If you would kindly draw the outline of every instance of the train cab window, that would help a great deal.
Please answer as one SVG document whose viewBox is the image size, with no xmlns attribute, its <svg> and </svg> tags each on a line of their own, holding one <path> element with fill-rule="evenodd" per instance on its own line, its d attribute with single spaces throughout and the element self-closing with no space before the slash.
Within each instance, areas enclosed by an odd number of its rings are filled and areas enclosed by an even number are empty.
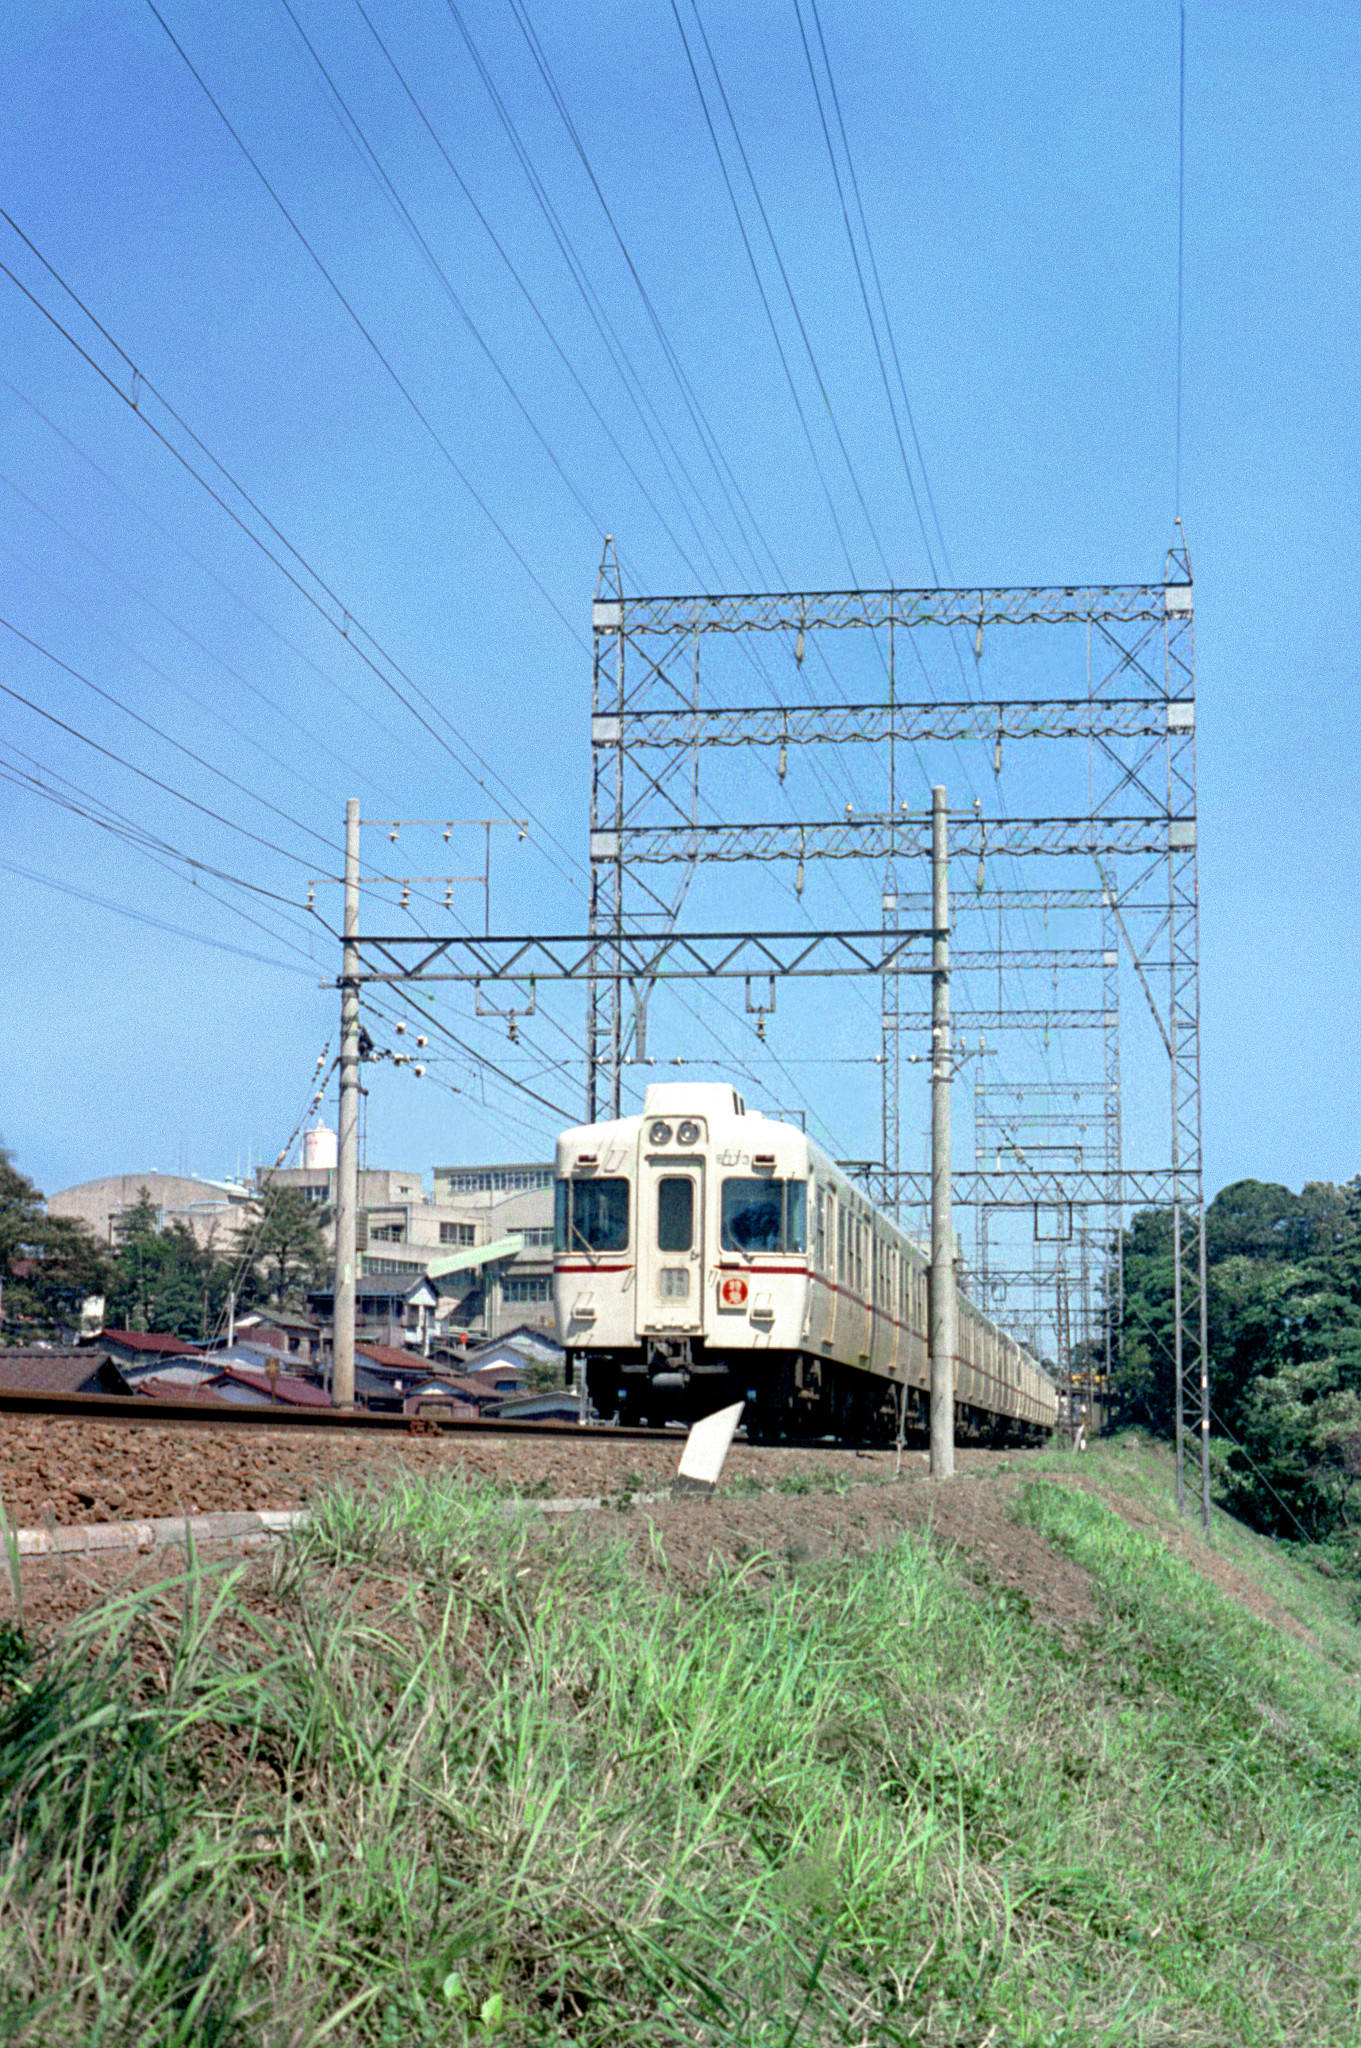
<svg viewBox="0 0 1361 2048">
<path fill-rule="evenodd" d="M 668 1176 L 659 1180 L 657 1186 L 657 1241 L 659 1250 L 670 1253 L 689 1252 L 693 1247 L 695 1182 L 687 1176 Z"/>
<path fill-rule="evenodd" d="M 555 1248 L 559 1250 L 583 1249 L 594 1252 L 621 1252 L 627 1248 L 629 1229 L 629 1182 L 623 1177 L 557 1182 L 555 1194 Z"/>
<path fill-rule="evenodd" d="M 721 1245 L 724 1250 L 751 1253 L 804 1252 L 807 1244 L 807 1188 L 805 1182 L 732 1177 L 723 1182 L 721 1202 Z"/>
</svg>

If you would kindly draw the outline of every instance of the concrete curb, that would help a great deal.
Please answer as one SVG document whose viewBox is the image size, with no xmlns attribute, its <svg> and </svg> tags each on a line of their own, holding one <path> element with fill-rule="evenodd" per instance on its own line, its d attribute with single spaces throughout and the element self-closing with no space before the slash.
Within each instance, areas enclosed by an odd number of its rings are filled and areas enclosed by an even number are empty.
<svg viewBox="0 0 1361 2048">
<path fill-rule="evenodd" d="M 117 1553 L 141 1554 L 171 1544 L 267 1541 L 307 1522 L 307 1510 L 218 1513 L 120 1523 L 20 1529 L 13 1538 L 20 1557 Z"/>
<path fill-rule="evenodd" d="M 301 1509 L 284 1511 L 243 1511 L 92 1525 L 67 1525 L 18 1530 L 13 1537 L 20 1558 L 105 1554 L 144 1554 L 168 1545 L 240 1543 L 246 1545 L 261 1544 L 307 1525 L 310 1512 Z M 523 1502 L 543 1513 L 556 1514 L 599 1511 L 609 1503 L 598 1495 Z M 660 1493 L 632 1495 L 633 1505 L 644 1505 L 666 1498 Z"/>
</svg>

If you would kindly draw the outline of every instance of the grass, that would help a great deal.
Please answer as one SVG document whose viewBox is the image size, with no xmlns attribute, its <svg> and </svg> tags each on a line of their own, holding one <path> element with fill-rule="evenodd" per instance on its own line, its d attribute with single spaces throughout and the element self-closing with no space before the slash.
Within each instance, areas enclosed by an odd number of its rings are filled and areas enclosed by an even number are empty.
<svg viewBox="0 0 1361 2048">
<path fill-rule="evenodd" d="M 1222 1510 L 1214 1507 L 1207 1540 L 1213 1550 L 1245 1570 L 1261 1590 L 1315 1635 L 1328 1657 L 1346 1669 L 1361 1673 L 1361 1635 L 1356 1626 L 1356 1580 L 1350 1573 L 1338 1573 L 1327 1553 L 1315 1545 L 1281 1543 L 1261 1535 Z M 1189 1529 L 1199 1538 L 1198 1500 L 1190 1502 L 1185 1520 L 1175 1513 L 1172 1458 L 1166 1447 L 1133 1431 L 1095 1442 L 1077 1464 L 1082 1477 L 1136 1503 L 1166 1531 Z M 1053 1451 L 1027 1458 L 1025 1472 L 1069 1476 L 1075 1471 L 1072 1455 Z"/>
<path fill-rule="evenodd" d="M 685 2043 L 781 2048 L 814 2043 L 1046 2048 L 1347 2043 L 1361 2040 L 1361 1821 L 1356 1792 L 1361 1725 L 1344 1665 L 1247 1618 L 1171 1553 L 1092 1498 L 1041 1474 L 1025 1487 L 1018 1512 L 1091 1574 L 1104 1620 L 1088 1647 L 1064 1647 L 1015 1595 L 981 1589 L 959 1561 L 915 1538 L 853 1561 L 799 1567 L 765 1555 L 679 1583 L 653 1531 L 643 1568 L 586 1529 L 551 1527 L 486 1486 L 419 1483 L 324 1496 L 272 1566 L 190 1562 L 178 1578 L 108 1603 L 39 1658 L 15 1630 L 0 1643 L 0 2039 L 33 2048 L 304 2048 L 304 2044 Z"/>
</svg>

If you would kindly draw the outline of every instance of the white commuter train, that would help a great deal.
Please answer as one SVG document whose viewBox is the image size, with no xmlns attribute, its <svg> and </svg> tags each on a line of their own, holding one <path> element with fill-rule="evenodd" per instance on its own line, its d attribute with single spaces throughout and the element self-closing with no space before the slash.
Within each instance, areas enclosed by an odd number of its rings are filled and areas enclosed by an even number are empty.
<svg viewBox="0 0 1361 2048">
<path fill-rule="evenodd" d="M 929 1262 L 920 1247 L 889 1221 L 800 1128 L 751 1112 L 729 1085 L 675 1083 L 649 1086 L 642 1115 L 570 1129 L 558 1138 L 555 1165 L 555 1308 L 570 1378 L 579 1364 L 596 1413 L 630 1423 L 691 1419 L 743 1399 L 748 1435 L 761 1441 L 832 1436 L 855 1441 L 891 1441 L 901 1412 L 910 1433 L 925 1429 L 929 1403 L 928 1320 Z M 1057 1390 L 1036 1359 L 960 1295 L 955 1383 L 956 1426 L 961 1434 L 1037 1441 L 1057 1420 Z"/>
</svg>

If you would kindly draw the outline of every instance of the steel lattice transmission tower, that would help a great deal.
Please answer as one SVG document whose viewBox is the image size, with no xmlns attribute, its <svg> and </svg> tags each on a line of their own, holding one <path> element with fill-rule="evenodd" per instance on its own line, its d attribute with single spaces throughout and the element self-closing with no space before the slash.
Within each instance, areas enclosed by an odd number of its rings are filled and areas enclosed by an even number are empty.
<svg viewBox="0 0 1361 2048">
<path fill-rule="evenodd" d="M 1179 523 L 1161 582 L 1137 585 L 637 596 L 625 593 L 612 542 L 607 541 L 594 599 L 590 828 L 590 961 L 586 1032 L 586 1116 L 621 1113 L 625 1063 L 644 1052 L 647 1006 L 656 976 L 637 972 L 638 938 L 672 935 L 695 876 L 713 864 L 785 863 L 801 896 L 806 863 L 866 862 L 880 891 L 884 966 L 881 971 L 882 1157 L 866 1164 L 866 1179 L 882 1204 L 909 1208 L 924 1202 L 925 1178 L 899 1161 L 901 1043 L 927 1024 L 920 1000 L 905 1001 L 895 934 L 925 900 L 901 885 L 926 850 L 920 816 L 901 801 L 903 749 L 970 742 L 1035 764 L 1055 742 L 1086 750 L 1086 786 L 1077 800 L 1070 775 L 1061 815 L 954 814 L 952 855 L 979 864 L 980 888 L 955 892 L 959 958 L 995 969 L 996 1000 L 957 1004 L 958 1029 L 1004 1043 L 1016 1031 L 1100 1034 L 1102 1138 L 1096 1153 L 1037 1174 L 1009 1164 L 955 1174 L 955 1200 L 979 1217 L 976 1259 L 993 1217 L 1056 1203 L 1077 1215 L 1084 1261 L 1095 1215 L 1106 1256 L 1106 1325 L 1118 1296 L 1123 1217 L 1132 1204 L 1169 1209 L 1174 1252 L 1173 1360 L 1178 1410 L 1178 1495 L 1183 1504 L 1199 1467 L 1201 1511 L 1208 1517 L 1208 1423 L 1200 1073 L 1193 592 Z M 743 819 L 710 805 L 711 764 L 732 749 L 763 752 L 783 783 L 787 756 L 801 750 L 824 761 L 838 748 L 870 750 L 883 766 L 881 809 Z M 920 643 L 961 631 L 1012 650 L 1040 636 L 1084 655 L 1079 685 L 988 698 L 962 690 L 906 698 L 898 672 L 910 646 L 925 679 Z M 1121 958 L 1137 980 L 1166 1057 L 1168 1154 L 1157 1165 L 1133 1167 L 1122 1157 Z M 865 702 L 810 700 L 805 644 L 858 631 L 877 646 L 887 687 Z M 1039 956 L 1004 935 L 1004 919 L 1052 911 L 1092 920 L 1089 947 L 1052 948 L 1052 989 L 1039 1001 L 1023 982 Z M 708 681 L 716 650 L 777 646 L 793 658 L 794 689 L 775 688 L 768 702 Z M 1078 1006 L 1059 1002 L 1058 977 L 1089 966 L 1101 974 L 1100 997 Z M 1035 885 L 1009 880 L 1022 860 L 1046 873 Z M 1076 1284 L 1060 1258 L 1056 1297 Z"/>
</svg>

